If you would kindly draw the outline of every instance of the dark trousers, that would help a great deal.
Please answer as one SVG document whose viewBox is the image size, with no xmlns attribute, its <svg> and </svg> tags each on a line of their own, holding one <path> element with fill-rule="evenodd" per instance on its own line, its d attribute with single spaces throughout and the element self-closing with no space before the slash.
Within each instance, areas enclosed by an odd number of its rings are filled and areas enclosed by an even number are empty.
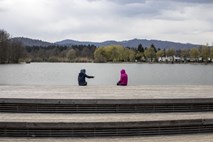
<svg viewBox="0 0 213 142">
<path fill-rule="evenodd" d="M 79 86 L 87 86 L 87 82 L 83 82 L 85 83 L 79 83 Z"/>
</svg>

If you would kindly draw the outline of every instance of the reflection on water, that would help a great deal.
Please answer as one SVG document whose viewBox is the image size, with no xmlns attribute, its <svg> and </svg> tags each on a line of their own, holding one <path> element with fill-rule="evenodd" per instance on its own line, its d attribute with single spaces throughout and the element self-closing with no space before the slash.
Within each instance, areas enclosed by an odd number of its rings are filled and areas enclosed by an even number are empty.
<svg viewBox="0 0 213 142">
<path fill-rule="evenodd" d="M 86 69 L 88 75 L 93 75 L 96 77 L 93 79 L 87 79 L 88 85 L 115 85 L 119 79 L 121 69 L 125 69 L 129 77 L 129 85 L 196 85 L 213 85 L 213 65 L 204 65 L 182 64 L 125 64 L 114 64 L 108 63 L 104 64 L 88 63 L 32 63 L 30 64 L 18 64 L 0 65 L 0 84 L 9 85 L 77 85 L 77 77 L 80 69 Z"/>
</svg>

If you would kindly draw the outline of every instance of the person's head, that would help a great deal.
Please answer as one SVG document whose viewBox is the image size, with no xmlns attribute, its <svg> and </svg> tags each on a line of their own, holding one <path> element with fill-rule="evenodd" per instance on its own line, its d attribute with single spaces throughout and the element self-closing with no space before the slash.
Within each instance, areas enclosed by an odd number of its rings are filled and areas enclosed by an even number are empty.
<svg viewBox="0 0 213 142">
<path fill-rule="evenodd" d="M 86 73 L 86 70 L 85 69 L 81 69 L 80 73 L 81 72 L 82 73 Z"/>
<path fill-rule="evenodd" d="M 125 74 L 126 73 L 124 69 L 123 68 L 120 72 L 121 74 Z"/>
</svg>

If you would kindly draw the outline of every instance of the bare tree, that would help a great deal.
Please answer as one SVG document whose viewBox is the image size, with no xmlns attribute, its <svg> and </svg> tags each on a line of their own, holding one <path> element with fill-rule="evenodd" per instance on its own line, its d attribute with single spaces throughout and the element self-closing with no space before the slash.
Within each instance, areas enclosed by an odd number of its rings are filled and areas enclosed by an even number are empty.
<svg viewBox="0 0 213 142">
<path fill-rule="evenodd" d="M 9 62 L 8 61 L 8 53 L 9 39 L 9 35 L 6 31 L 2 30 L 0 30 L 0 64 L 5 63 Z"/>
<path fill-rule="evenodd" d="M 10 58 L 10 62 L 14 63 L 18 63 L 20 58 L 22 58 L 24 55 L 24 50 L 25 50 L 21 42 L 17 40 L 12 40 L 10 44 L 10 54 L 9 55 L 11 59 Z"/>
</svg>

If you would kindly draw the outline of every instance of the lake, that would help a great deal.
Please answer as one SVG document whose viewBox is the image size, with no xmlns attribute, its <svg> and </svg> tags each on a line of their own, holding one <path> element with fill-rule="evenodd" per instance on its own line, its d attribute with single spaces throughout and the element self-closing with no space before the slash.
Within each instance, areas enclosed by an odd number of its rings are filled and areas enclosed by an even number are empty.
<svg viewBox="0 0 213 142">
<path fill-rule="evenodd" d="M 77 85 L 77 79 L 80 69 L 86 69 L 88 75 L 93 75 L 96 77 L 93 79 L 87 79 L 88 85 L 115 85 L 119 79 L 121 69 L 125 69 L 129 77 L 129 85 L 213 85 L 213 65 L 189 64 L 155 64 L 121 63 L 64 63 L 33 63 L 29 64 L 14 64 L 0 65 L 0 85 Z"/>
</svg>

